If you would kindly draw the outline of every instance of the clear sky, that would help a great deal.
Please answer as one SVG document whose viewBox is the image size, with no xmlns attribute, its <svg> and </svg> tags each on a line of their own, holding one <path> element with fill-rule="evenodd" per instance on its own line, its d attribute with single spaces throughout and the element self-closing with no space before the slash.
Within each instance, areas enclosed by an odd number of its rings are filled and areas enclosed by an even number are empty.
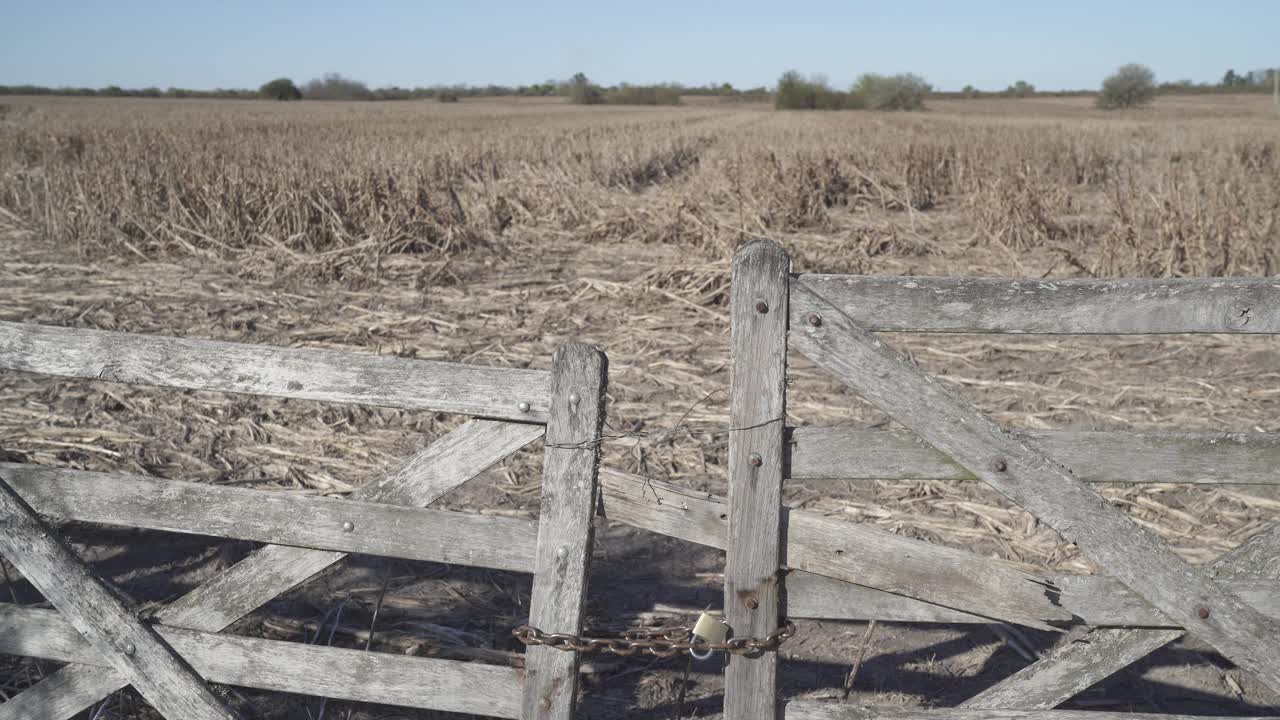
<svg viewBox="0 0 1280 720">
<path fill-rule="evenodd" d="M 860 72 L 915 72 L 943 90 L 969 85 L 996 90 L 1022 78 L 1043 89 L 1096 87 L 1112 68 L 1132 60 L 1150 65 L 1160 80 L 1218 81 L 1229 67 L 1239 72 L 1280 65 L 1280 0 L 1060 0 L 1056 2 L 973 0 L 894 2 L 804 2 L 797 0 L 710 2 L 660 0 L 620 3 L 605 0 L 500 2 L 230 0 L 198 3 L 190 0 L 0 0 L 0 84 L 28 83 L 57 86 L 256 87 L 272 77 L 289 76 L 300 83 L 332 70 L 372 85 L 525 84 L 586 72 L 596 82 L 730 82 L 739 87 L 772 85 L 785 69 L 824 75 L 836 86 L 847 86 Z"/>
</svg>

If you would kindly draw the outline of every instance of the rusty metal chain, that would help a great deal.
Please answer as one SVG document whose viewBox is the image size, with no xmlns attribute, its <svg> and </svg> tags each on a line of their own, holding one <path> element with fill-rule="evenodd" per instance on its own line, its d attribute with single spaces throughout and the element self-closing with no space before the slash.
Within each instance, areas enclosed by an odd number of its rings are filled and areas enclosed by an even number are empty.
<svg viewBox="0 0 1280 720">
<path fill-rule="evenodd" d="M 692 635 L 692 628 L 684 626 L 629 630 L 617 635 L 589 637 L 563 633 L 548 634 L 534 627 L 523 625 L 513 630 L 511 634 L 527 646 L 537 645 L 561 650 L 588 653 L 608 653 L 623 656 L 631 656 L 639 653 L 664 658 L 691 652 L 721 651 L 738 655 L 753 655 L 763 652 L 777 650 L 780 645 L 795 634 L 794 622 L 786 621 L 782 626 L 763 638 L 744 637 L 713 643 Z"/>
</svg>

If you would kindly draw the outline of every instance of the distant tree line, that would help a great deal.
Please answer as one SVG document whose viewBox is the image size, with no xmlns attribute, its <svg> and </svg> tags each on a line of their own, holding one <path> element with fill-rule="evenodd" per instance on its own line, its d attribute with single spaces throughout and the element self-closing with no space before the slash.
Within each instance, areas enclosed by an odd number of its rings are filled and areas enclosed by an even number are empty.
<svg viewBox="0 0 1280 720">
<path fill-rule="evenodd" d="M 32 85 L 0 85 L 0 95 L 53 95 L 118 97 L 263 99 L 282 100 L 413 100 L 434 99 L 444 102 L 456 102 L 462 99 L 481 97 L 567 97 L 576 102 L 583 101 L 622 104 L 678 104 L 681 95 L 716 96 L 726 100 L 749 101 L 767 101 L 770 97 L 770 89 L 762 87 L 740 90 L 727 83 L 710 83 L 704 86 L 686 86 L 676 83 L 649 85 L 622 84 L 608 87 L 594 85 L 581 73 L 567 80 L 548 80 L 542 83 L 512 86 L 496 85 L 442 85 L 407 88 L 396 86 L 373 88 L 362 82 L 336 73 L 329 73 L 299 86 L 290 78 L 277 78 L 265 83 L 258 89 L 229 89 L 199 90 L 152 87 L 133 89 L 113 85 L 103 88 L 73 87 L 52 87 Z"/>
<path fill-rule="evenodd" d="M 883 75 L 871 73 L 862 75 L 847 92 L 835 89 L 821 76 L 806 78 L 793 69 L 780 77 L 773 97 L 775 108 L 786 110 L 857 110 L 862 109 L 911 111 L 925 109 L 925 98 L 932 92 L 932 88 L 922 77 L 912 74 Z"/>
</svg>

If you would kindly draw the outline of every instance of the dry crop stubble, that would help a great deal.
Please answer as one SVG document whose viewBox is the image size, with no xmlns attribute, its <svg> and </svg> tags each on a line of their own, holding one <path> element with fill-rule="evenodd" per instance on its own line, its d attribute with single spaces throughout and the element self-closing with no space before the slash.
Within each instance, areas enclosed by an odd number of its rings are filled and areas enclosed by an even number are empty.
<svg viewBox="0 0 1280 720">
<path fill-rule="evenodd" d="M 699 103 L 677 108 L 574 107 L 556 102 L 338 103 L 9 98 L 0 125 L 0 318 L 249 342 L 331 347 L 501 365 L 546 367 L 555 346 L 573 336 L 602 345 L 611 356 L 610 424 L 621 435 L 607 447 L 606 463 L 701 490 L 722 492 L 728 374 L 727 286 L 732 249 L 746 236 L 768 235 L 786 244 L 797 271 L 1043 276 L 1269 275 L 1277 273 L 1280 125 L 1255 98 L 1161 98 L 1150 110 L 1109 116 L 1082 99 L 937 101 L 928 114 L 778 113 L 761 106 Z M 458 422 L 435 415 L 65 381 L 0 373 L 0 447 L 29 461 L 312 493 L 343 494 Z M 1266 337 L 1016 338 L 916 335 L 887 338 L 1007 426 L 1029 428 L 1276 431 L 1280 346 Z M 896 481 L 861 483 L 789 483 L 789 503 L 1039 568 L 1081 573 L 1091 569 L 1072 547 L 975 483 Z M 1193 560 L 1207 561 L 1277 516 L 1277 496 L 1267 488 L 1115 486 L 1106 495 Z M 879 425 L 886 419 L 798 356 L 790 366 L 789 416 L 793 424 Z M 537 448 L 502 464 L 447 506 L 524 514 L 537 510 Z M 518 616 L 518 586 L 481 580 L 463 590 L 488 612 Z M 489 624 L 452 615 L 466 631 L 501 642 Z M 336 595 L 319 595 L 322 610 L 294 622 L 316 626 Z M 412 606 L 407 584 L 391 598 Z"/>
</svg>

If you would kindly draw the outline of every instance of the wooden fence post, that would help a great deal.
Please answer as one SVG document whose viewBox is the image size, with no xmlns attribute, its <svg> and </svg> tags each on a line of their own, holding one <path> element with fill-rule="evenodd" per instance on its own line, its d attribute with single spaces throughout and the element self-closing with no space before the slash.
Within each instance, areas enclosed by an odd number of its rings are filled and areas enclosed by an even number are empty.
<svg viewBox="0 0 1280 720">
<path fill-rule="evenodd" d="M 596 348 L 572 342 L 559 349 L 553 362 L 550 403 L 543 464 L 543 486 L 529 624 L 547 633 L 580 633 L 584 609 L 587 574 L 592 551 L 592 522 L 598 503 L 598 470 L 607 378 L 607 357 Z M 573 720 L 576 709 L 578 654 L 543 646 L 529 646 L 526 652 L 526 670 L 521 717 L 527 720 Z"/>
<path fill-rule="evenodd" d="M 731 413 L 729 443 L 729 527 L 725 574 L 725 614 L 735 636 L 763 637 L 776 629 L 779 620 L 781 503 L 787 341 L 789 257 L 777 243 L 758 239 L 740 249 L 734 258 L 731 293 L 732 343 Z M 777 697 L 777 660 L 775 652 L 766 652 L 757 657 L 731 656 L 726 673 L 724 712 L 725 720 L 773 720 L 779 716 Z"/>
</svg>

